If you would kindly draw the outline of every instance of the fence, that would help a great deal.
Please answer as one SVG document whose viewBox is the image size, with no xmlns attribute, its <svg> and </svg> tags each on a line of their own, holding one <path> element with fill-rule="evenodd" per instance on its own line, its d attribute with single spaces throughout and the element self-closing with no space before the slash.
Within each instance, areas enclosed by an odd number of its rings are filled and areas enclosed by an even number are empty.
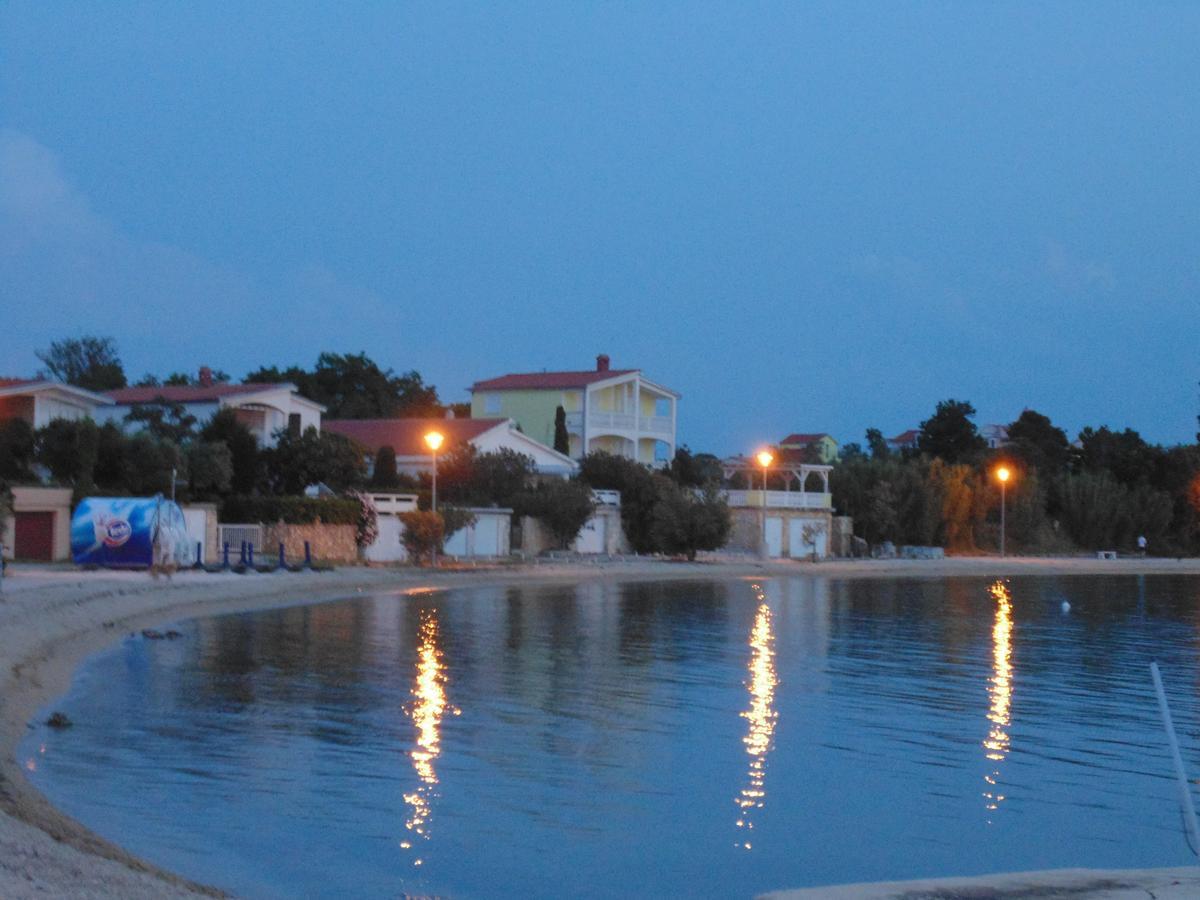
<svg viewBox="0 0 1200 900">
<path fill-rule="evenodd" d="M 233 552 L 239 552 L 243 543 L 251 543 L 260 554 L 264 549 L 264 539 L 262 526 L 255 524 L 218 524 L 218 552 L 221 552 L 225 545 L 228 545 Z"/>
</svg>

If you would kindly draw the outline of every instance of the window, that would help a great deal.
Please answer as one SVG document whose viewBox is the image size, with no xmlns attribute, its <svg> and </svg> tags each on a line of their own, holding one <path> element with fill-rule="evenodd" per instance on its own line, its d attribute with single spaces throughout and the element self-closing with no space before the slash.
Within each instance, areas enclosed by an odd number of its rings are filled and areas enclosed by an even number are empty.
<svg viewBox="0 0 1200 900">
<path fill-rule="evenodd" d="M 290 413 L 288 416 L 288 432 L 291 437 L 298 437 L 301 435 L 302 428 L 301 415 L 298 413 Z"/>
<path fill-rule="evenodd" d="M 484 399 L 484 409 L 486 414 L 491 415 L 495 415 L 501 413 L 501 397 L 497 394 L 487 394 Z"/>
</svg>

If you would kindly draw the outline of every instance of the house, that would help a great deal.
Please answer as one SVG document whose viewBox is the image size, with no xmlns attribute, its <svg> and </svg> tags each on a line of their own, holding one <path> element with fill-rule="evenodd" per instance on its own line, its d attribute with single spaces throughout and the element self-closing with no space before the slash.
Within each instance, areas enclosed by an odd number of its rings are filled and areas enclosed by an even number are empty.
<svg viewBox="0 0 1200 900">
<path fill-rule="evenodd" d="M 211 370 L 204 366 L 200 369 L 198 383 L 191 385 L 172 385 L 126 388 L 106 392 L 113 404 L 104 408 L 97 417 L 98 421 L 115 421 L 123 426 L 125 417 L 137 406 L 181 403 L 185 412 L 203 424 L 220 409 L 226 407 L 234 409 L 237 419 L 247 426 L 262 447 L 276 443 L 275 432 L 285 429 L 297 435 L 312 427 L 320 430 L 323 406 L 300 395 L 295 385 L 290 383 L 263 383 L 233 384 L 214 381 Z"/>
<path fill-rule="evenodd" d="M 980 427 L 980 433 L 987 443 L 988 449 L 998 449 L 1005 446 L 1009 443 L 1008 432 L 1008 426 L 999 424 L 988 424 Z"/>
<path fill-rule="evenodd" d="M 839 446 L 837 441 L 827 433 L 796 433 L 787 436 L 778 443 L 780 450 L 798 451 L 811 457 L 810 461 L 829 464 L 835 461 L 839 454 Z"/>
<path fill-rule="evenodd" d="M 889 450 L 896 453 L 904 451 L 913 450 L 917 449 L 920 432 L 918 429 L 909 429 L 892 438 L 887 439 L 886 442 Z"/>
<path fill-rule="evenodd" d="M 561 406 L 565 412 L 570 458 L 579 459 L 587 453 L 601 450 L 653 465 L 669 463 L 675 452 L 679 393 L 647 379 L 639 369 L 611 369 L 608 355 L 598 355 L 595 370 L 510 374 L 476 383 L 470 389 L 472 418 L 502 417 L 513 420 L 526 435 L 547 446 L 554 446 L 556 410 Z"/>
<path fill-rule="evenodd" d="M 573 460 L 521 432 L 513 420 L 505 418 L 468 419 L 454 418 L 393 418 L 395 419 L 326 420 L 322 426 L 325 431 L 342 435 L 361 445 L 373 458 L 381 447 L 390 446 L 396 453 L 397 472 L 414 476 L 431 471 L 432 455 L 424 437 L 433 430 L 443 435 L 444 441 L 437 454 L 443 456 L 468 443 L 481 453 L 494 452 L 506 448 L 533 458 L 536 471 L 541 475 L 567 478 L 576 471 L 577 465 Z"/>
<path fill-rule="evenodd" d="M 97 409 L 113 405 L 113 401 L 104 395 L 71 385 L 50 380 L 5 378 L 0 380 L 0 424 L 16 419 L 24 419 L 35 429 L 39 429 L 56 419 L 76 420 L 97 417 Z"/>
</svg>

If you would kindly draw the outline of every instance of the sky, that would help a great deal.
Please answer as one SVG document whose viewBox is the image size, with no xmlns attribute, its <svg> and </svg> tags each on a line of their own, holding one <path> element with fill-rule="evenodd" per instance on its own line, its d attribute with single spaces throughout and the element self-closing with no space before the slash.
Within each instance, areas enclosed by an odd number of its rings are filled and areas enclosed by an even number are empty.
<svg viewBox="0 0 1200 900">
<path fill-rule="evenodd" d="M 685 3 L 6 3 L 0 7 L 0 375 L 33 375 L 37 350 L 62 337 L 113 335 L 131 378 L 210 365 L 239 377 L 261 365 L 311 365 L 321 351 L 364 352 L 395 371 L 418 370 L 446 401 L 465 400 L 472 382 L 510 372 L 591 368 L 598 353 L 680 392 L 679 439 L 696 450 L 733 454 L 801 430 L 859 442 L 868 426 L 893 434 L 918 425 L 943 398 L 971 400 L 980 424 L 1010 421 L 1032 407 L 1075 434 L 1082 425 L 1132 427 L 1159 443 L 1195 440 L 1200 393 L 1200 4 L 1180 3 Z"/>
</svg>

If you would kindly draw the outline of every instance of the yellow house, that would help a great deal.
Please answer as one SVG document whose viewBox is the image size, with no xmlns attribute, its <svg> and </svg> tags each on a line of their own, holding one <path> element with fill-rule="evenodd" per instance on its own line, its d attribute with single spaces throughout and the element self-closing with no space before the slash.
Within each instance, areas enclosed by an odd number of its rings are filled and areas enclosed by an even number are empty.
<svg viewBox="0 0 1200 900">
<path fill-rule="evenodd" d="M 681 394 L 646 379 L 639 369 L 611 370 L 607 354 L 598 356 L 595 370 L 511 374 L 475 383 L 472 387 L 471 417 L 476 418 L 508 417 L 516 422 L 527 436 L 553 447 L 557 407 L 564 408 L 569 442 L 568 455 L 577 460 L 589 452 L 602 450 L 653 465 L 667 463 L 673 458 L 676 447 L 677 404 Z"/>
<path fill-rule="evenodd" d="M 824 464 L 832 464 L 839 456 L 839 444 L 832 436 L 826 433 L 805 434 L 801 433 L 796 433 L 788 436 L 779 442 L 779 447 L 784 450 L 805 451 L 815 448 L 813 452 L 815 457 L 812 461 Z"/>
</svg>

